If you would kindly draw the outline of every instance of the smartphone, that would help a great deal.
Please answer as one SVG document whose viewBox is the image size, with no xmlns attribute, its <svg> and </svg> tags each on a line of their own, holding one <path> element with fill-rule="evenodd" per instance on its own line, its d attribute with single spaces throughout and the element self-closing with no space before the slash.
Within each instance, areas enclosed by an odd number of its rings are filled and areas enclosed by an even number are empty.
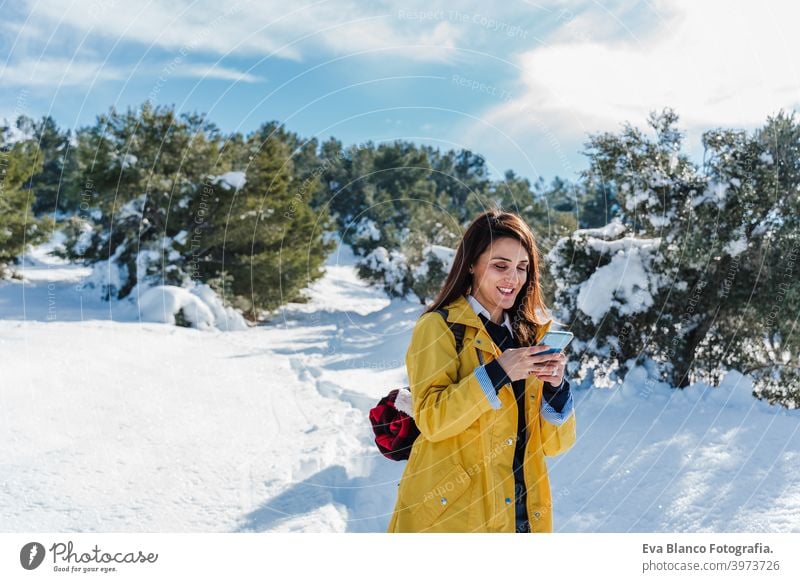
<svg viewBox="0 0 800 582">
<path fill-rule="evenodd" d="M 561 352 L 572 341 L 574 334 L 570 332 L 558 331 L 548 331 L 537 345 L 547 345 L 551 347 L 550 350 L 539 352 L 535 355 L 540 355 Z"/>
</svg>

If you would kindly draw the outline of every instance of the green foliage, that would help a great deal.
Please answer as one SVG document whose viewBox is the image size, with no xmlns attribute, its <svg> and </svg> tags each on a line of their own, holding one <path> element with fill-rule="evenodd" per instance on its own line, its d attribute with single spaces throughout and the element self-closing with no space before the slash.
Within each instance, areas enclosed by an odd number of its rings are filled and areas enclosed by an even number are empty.
<svg viewBox="0 0 800 582">
<path fill-rule="evenodd" d="M 792 116 L 778 115 L 752 136 L 743 131 L 715 130 L 704 133 L 706 166 L 695 168 L 681 152 L 681 138 L 674 112 L 667 110 L 649 118 L 653 138 L 627 125 L 621 133 L 592 136 L 588 145 L 590 169 L 583 175 L 589 191 L 601 188 L 612 191 L 621 206 L 619 229 L 578 232 L 559 243 L 551 258 L 563 317 L 574 317 L 573 330 L 588 345 L 579 366 L 584 371 L 621 379 L 631 365 L 650 359 L 663 379 L 676 386 L 685 386 L 698 379 L 716 383 L 729 368 L 754 375 L 758 395 L 791 407 L 800 403 L 799 350 L 792 330 L 800 307 L 800 289 L 795 283 L 800 252 L 797 193 L 800 188 L 797 167 L 798 127 Z M 644 284 L 633 296 L 619 296 L 599 323 L 581 310 L 579 291 L 593 275 L 621 256 L 630 263 L 627 277 L 635 277 L 637 264 L 645 269 Z"/>
<path fill-rule="evenodd" d="M 31 191 L 25 187 L 31 177 L 41 171 L 42 165 L 41 155 L 37 143 L 31 140 L 11 141 L 9 127 L 0 127 L 0 276 L 5 276 L 8 265 L 16 263 L 17 257 L 24 249 L 26 244 L 36 244 L 43 241 L 52 227 L 52 221 L 48 219 L 37 219 L 33 217 L 31 205 L 33 197 Z"/>
<path fill-rule="evenodd" d="M 69 182 L 75 178 L 75 156 L 70 144 L 71 131 L 60 131 L 53 117 L 45 116 L 39 122 L 25 116 L 20 116 L 17 120 L 17 126 L 23 134 L 27 135 L 38 144 L 41 168 L 31 176 L 27 185 L 33 194 L 33 212 L 37 215 L 48 213 L 69 212 L 77 210 L 80 204 L 80 197 L 70 197 L 71 193 L 79 192 L 80 188 Z"/>
<path fill-rule="evenodd" d="M 246 167 L 246 183 L 240 190 L 219 185 L 211 186 L 192 205 L 192 213 L 204 218 L 201 224 L 195 226 L 193 241 L 199 275 L 203 280 L 218 279 L 224 275 L 230 280 L 225 290 L 237 298 L 248 316 L 255 319 L 261 310 L 271 310 L 286 302 L 302 299 L 300 290 L 322 275 L 321 268 L 325 258 L 333 249 L 333 242 L 323 242 L 322 234 L 334 228 L 327 213 L 312 210 L 306 198 L 319 188 L 318 178 L 308 172 L 302 181 L 297 180 L 289 139 L 264 126 L 247 140 L 248 149 L 253 153 Z"/>
<path fill-rule="evenodd" d="M 705 165 L 697 168 L 683 152 L 677 114 L 669 108 L 649 116 L 647 132 L 626 124 L 620 132 L 591 135 L 585 147 L 590 166 L 576 183 L 525 179 L 508 170 L 501 180 L 491 179 L 485 159 L 469 150 L 447 151 L 402 141 L 344 146 L 339 140 L 305 140 L 272 121 L 248 135 L 223 135 L 204 116 L 146 104 L 139 109 L 100 115 L 95 123 L 74 133 L 61 131 L 49 116 L 37 121 L 20 116 L 14 141 L 9 128 L 0 128 L 0 269 L 16 261 L 25 243 L 40 242 L 53 221 L 33 216 L 54 213 L 68 239 L 64 256 L 91 264 L 112 260 L 116 275 L 102 283 L 107 297 L 127 297 L 139 283 L 207 283 L 252 320 L 288 301 L 305 301 L 302 290 L 323 274 L 322 264 L 335 245 L 327 235 L 334 231 L 359 254 L 358 273 L 396 297 L 412 291 L 424 303 L 437 292 L 449 267 L 448 260 L 471 218 L 493 205 L 519 213 L 531 227 L 552 268 L 542 273 L 546 303 L 555 303 L 561 321 L 570 321 L 582 349 L 578 371 L 598 383 L 622 379 L 631 366 L 642 362 L 663 379 L 681 387 L 697 380 L 717 381 L 726 370 L 734 368 L 755 377 L 757 396 L 789 406 L 800 405 L 800 354 L 795 326 L 800 306 L 800 286 L 796 285 L 800 245 L 800 125 L 792 114 L 779 113 L 754 133 L 718 129 L 704 133 Z M 602 318 L 591 317 L 587 283 L 613 271 L 619 284 Z"/>
<path fill-rule="evenodd" d="M 153 107 L 147 102 L 139 111 L 129 109 L 123 114 L 112 108 L 108 114 L 99 116 L 95 125 L 80 130 L 77 135 L 75 183 L 81 184 L 80 206 L 75 216 L 91 225 L 92 236 L 90 244 L 80 244 L 73 238 L 68 239 L 72 257 L 92 262 L 114 257 L 124 276 L 117 288 L 110 289 L 109 296 L 127 297 L 137 284 L 146 281 L 183 285 L 189 277 L 186 259 L 175 247 L 172 240 L 190 227 L 192 218 L 188 212 L 189 202 L 198 196 L 220 148 L 221 139 L 215 127 L 196 114 L 176 115 L 171 107 Z M 73 223 L 67 231 L 74 236 L 77 227 Z M 86 233 L 86 227 L 78 224 L 77 230 Z"/>
<path fill-rule="evenodd" d="M 339 141 L 331 139 L 320 146 L 321 189 L 311 205 L 315 208 L 331 208 L 343 238 L 360 257 L 359 270 L 363 277 L 382 286 L 389 294 L 403 296 L 409 290 L 414 290 L 421 299 L 427 298 L 444 278 L 438 274 L 441 267 L 433 259 L 428 268 L 429 254 L 426 250 L 432 245 L 454 248 L 468 223 L 488 207 L 497 206 L 518 212 L 533 228 L 541 247 L 546 250 L 560 237 L 574 230 L 577 224 L 573 188 L 557 178 L 548 187 L 541 181 L 534 185 L 509 170 L 503 181 L 491 180 L 485 159 L 469 150 L 446 151 L 399 141 L 376 146 L 370 142 L 344 149 Z M 549 275 L 545 275 L 544 288 L 553 291 Z"/>
<path fill-rule="evenodd" d="M 423 304 L 433 298 L 440 288 L 449 270 L 449 263 L 445 265 L 439 257 L 431 251 L 433 246 L 445 249 L 455 249 L 463 233 L 455 213 L 447 212 L 444 207 L 434 206 L 417 206 L 409 224 L 408 234 L 403 240 L 401 248 L 410 268 L 410 282 L 408 286 Z"/>
<path fill-rule="evenodd" d="M 113 109 L 99 117 L 96 124 L 78 131 L 73 184 L 80 184 L 80 193 L 72 197 L 81 201 L 74 214 L 64 221 L 68 257 L 92 263 L 112 258 L 120 273 L 119 281 L 106 282 L 107 297 L 126 298 L 142 282 L 187 285 L 193 281 L 210 283 L 231 303 L 253 319 L 287 301 L 302 300 L 300 290 L 321 275 L 321 267 L 333 244 L 323 241 L 323 234 L 333 228 L 326 210 L 311 210 L 310 201 L 320 191 L 319 174 L 314 172 L 316 142 L 305 142 L 276 123 L 265 124 L 246 138 L 238 133 L 224 138 L 213 124 L 196 114 L 177 115 L 172 107 L 153 107 L 146 103 L 140 110 L 119 113 Z M 241 172 L 246 178 L 242 188 L 221 178 L 230 172 Z"/>
<path fill-rule="evenodd" d="M 743 132 L 719 130 L 707 133 L 704 139 L 709 155 L 708 167 L 718 193 L 725 184 L 724 204 L 719 199 L 698 205 L 698 214 L 705 215 L 704 223 L 716 223 L 718 228 L 707 227 L 699 233 L 713 247 L 707 269 L 722 280 L 716 299 L 719 308 L 711 330 L 720 332 L 725 349 L 710 352 L 699 364 L 710 369 L 724 366 L 738 369 L 756 378 L 756 393 L 763 398 L 795 407 L 800 406 L 800 347 L 797 340 L 796 322 L 800 307 L 800 286 L 797 282 L 800 269 L 800 125 L 794 116 L 780 112 L 751 136 Z M 730 250 L 738 241 L 745 241 L 737 248 L 742 250 L 733 257 Z"/>
<path fill-rule="evenodd" d="M 442 284 L 448 273 L 446 266 L 440 258 L 432 253 L 426 253 L 425 257 L 421 262 L 413 278 L 413 283 L 411 288 L 419 299 L 420 303 L 425 304 L 434 298 L 441 288 Z"/>
</svg>

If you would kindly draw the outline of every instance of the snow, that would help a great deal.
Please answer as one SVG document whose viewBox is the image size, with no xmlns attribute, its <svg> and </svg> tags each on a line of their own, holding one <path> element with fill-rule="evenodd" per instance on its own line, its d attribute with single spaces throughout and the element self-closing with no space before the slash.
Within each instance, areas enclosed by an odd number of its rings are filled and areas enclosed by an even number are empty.
<svg viewBox="0 0 800 582">
<path fill-rule="evenodd" d="M 671 217 L 667 215 L 662 215 L 651 213 L 646 215 L 649 222 L 656 228 L 663 228 L 667 226 L 671 221 Z"/>
<path fill-rule="evenodd" d="M 733 240 L 729 241 L 724 248 L 725 252 L 734 257 L 738 255 L 747 250 L 748 246 L 746 237 L 742 236 L 743 237 Z"/>
<path fill-rule="evenodd" d="M 654 197 L 652 190 L 646 189 L 644 190 L 636 190 L 632 195 L 628 196 L 624 199 L 624 203 L 627 209 L 633 211 L 640 205 L 647 202 L 647 206 L 651 206 L 657 203 L 657 198 Z"/>
<path fill-rule="evenodd" d="M 243 316 L 230 305 L 225 305 L 223 301 L 215 291 L 206 284 L 195 284 L 190 290 L 212 315 L 212 319 L 207 322 L 209 327 L 213 327 L 223 331 L 230 330 L 245 330 L 249 327 Z"/>
<path fill-rule="evenodd" d="M 142 293 L 139 299 L 139 304 L 142 320 L 147 321 L 176 324 L 175 316 L 183 309 L 186 319 L 200 329 L 210 329 L 213 319 L 213 314 L 200 300 L 186 289 L 161 285 L 149 289 Z"/>
<path fill-rule="evenodd" d="M 27 321 L 82 321 L 88 319 L 110 319 L 127 322 L 156 322 L 174 324 L 176 314 L 183 308 L 186 319 L 199 329 L 242 330 L 249 328 L 242 315 L 221 300 L 217 293 L 207 285 L 190 281 L 185 288 L 167 285 L 147 286 L 137 285 L 126 299 L 107 302 L 99 299 L 109 288 L 115 293 L 127 278 L 127 268 L 114 260 L 123 251 L 120 245 L 111 259 L 99 262 L 92 266 L 80 266 L 48 254 L 57 248 L 63 248 L 64 236 L 61 231 L 53 233 L 49 242 L 33 248 L 23 256 L 18 270 L 23 279 L 0 282 L 0 318 Z M 144 254 L 154 253 L 157 260 L 162 260 L 159 252 L 142 250 L 137 256 L 137 262 L 145 263 Z"/>
<path fill-rule="evenodd" d="M 769 238 L 771 231 L 780 227 L 784 224 L 784 219 L 779 208 L 773 207 L 768 212 L 763 221 L 759 221 L 753 230 L 752 235 L 756 236 L 764 234 Z"/>
<path fill-rule="evenodd" d="M 4 135 L 5 140 L 4 145 L 10 147 L 18 143 L 33 137 L 17 127 L 16 123 L 16 119 L 10 119 L 4 116 L 0 122 L 0 130 L 6 128 Z"/>
<path fill-rule="evenodd" d="M 619 250 L 613 256 L 610 263 L 598 269 L 578 287 L 577 307 L 592 319 L 593 323 L 598 324 L 613 306 L 623 315 L 647 311 L 654 303 L 650 290 L 651 286 L 644 262 L 650 260 L 641 247 L 631 246 L 627 251 Z"/>
<path fill-rule="evenodd" d="M 140 217 L 142 216 L 147 199 L 147 194 L 143 193 L 123 204 L 117 212 L 115 218 L 120 220 L 131 217 Z"/>
<path fill-rule="evenodd" d="M 693 207 L 709 202 L 715 203 L 719 209 L 724 208 L 728 195 L 729 184 L 739 186 L 738 179 L 731 179 L 730 183 L 711 181 L 703 192 L 692 199 L 691 203 Z"/>
<path fill-rule="evenodd" d="M 403 362 L 413 326 L 424 306 L 400 299 L 391 300 L 355 277 L 355 258 L 346 246 L 335 250 L 326 263 L 326 275 L 309 288 L 310 302 L 283 306 L 264 324 L 237 331 L 204 330 L 143 321 L 124 301 L 100 302 L 95 293 L 77 286 L 89 271 L 48 257 L 45 246 L 30 250 L 21 267 L 25 280 L 0 282 L 0 368 L 4 373 L 0 398 L 0 500 L 6 532 L 284 532 L 383 532 L 387 528 L 405 462 L 388 461 L 377 452 L 367 417 L 367 410 L 391 389 L 408 384 Z M 645 368 L 634 368 L 621 386 L 575 390 L 578 440 L 568 453 L 547 459 L 554 504 L 554 529 L 559 532 L 797 532 L 800 528 L 800 411 L 788 411 L 752 398 L 750 379 L 731 371 L 718 389 L 699 384 L 676 390 L 650 378 Z M 193 304 L 187 295 L 166 290 L 150 299 Z"/>
<path fill-rule="evenodd" d="M 443 264 L 445 272 L 449 272 L 452 266 L 455 256 L 457 250 L 440 245 L 430 245 L 425 248 L 424 252 L 424 256 L 431 254 L 437 257 Z"/>
<path fill-rule="evenodd" d="M 139 159 L 135 155 L 126 153 L 122 157 L 121 165 L 122 169 L 126 169 L 135 166 Z"/>
<path fill-rule="evenodd" d="M 657 249 L 661 241 L 660 238 L 645 239 L 628 236 L 615 240 L 605 240 L 590 238 L 587 239 L 587 246 L 592 249 L 601 253 L 613 254 L 621 252 L 626 253 L 636 249 L 649 252 Z"/>
<path fill-rule="evenodd" d="M 185 245 L 188 234 L 187 230 L 182 230 L 172 239 L 180 245 Z"/>
<path fill-rule="evenodd" d="M 663 286 L 670 283 L 665 275 L 656 272 L 650 267 L 660 258 L 659 249 L 662 238 L 639 238 L 628 236 L 613 240 L 606 240 L 624 233 L 625 227 L 616 220 L 600 229 L 584 229 L 575 231 L 571 238 L 598 266 L 587 279 L 571 285 L 566 291 L 571 300 L 574 296 L 576 308 L 589 316 L 595 325 L 599 324 L 613 307 L 623 316 L 647 311 L 654 303 L 654 297 Z M 565 269 L 564 246 L 571 239 L 563 238 L 550 250 L 547 256 L 549 267 L 557 278 L 559 271 Z M 569 317 L 569 313 L 562 313 L 557 317 Z"/>
<path fill-rule="evenodd" d="M 80 256 L 84 255 L 91 245 L 93 232 L 92 225 L 87 221 L 81 221 L 80 226 L 80 235 L 78 235 L 77 240 L 74 245 L 73 249 L 76 254 Z M 63 245 L 63 233 L 59 232 L 58 235 L 61 235 L 62 239 L 58 242 Z"/>
<path fill-rule="evenodd" d="M 558 531 L 671 532 L 796 532 L 800 521 L 800 471 L 790 465 L 800 460 L 797 418 L 797 411 L 778 410 L 750 396 L 751 383 L 735 371 L 726 375 L 718 389 L 699 384 L 680 390 L 647 379 L 644 369 L 633 369 L 620 390 L 587 390 L 577 400 L 578 422 L 585 418 L 579 446 L 556 460 L 561 469 L 556 480 L 566 491 L 560 500 L 554 495 Z"/>
<path fill-rule="evenodd" d="M 679 160 L 679 155 L 677 151 L 673 151 L 669 153 L 669 158 L 668 162 L 670 172 L 674 171 L 677 167 Z"/>
<path fill-rule="evenodd" d="M 456 254 L 456 250 L 440 245 L 427 245 L 422 252 L 423 261 L 413 270 L 414 280 L 425 277 L 428 272 L 428 263 L 431 256 L 435 257 L 442 263 L 444 272 L 449 272 L 452 266 Z"/>
<path fill-rule="evenodd" d="M 126 265 L 119 263 L 117 259 L 122 255 L 126 248 L 125 244 L 119 244 L 112 255 L 106 260 L 95 263 L 91 267 L 91 273 L 76 286 L 82 289 L 97 290 L 104 296 L 109 296 L 116 297 L 128 279 L 128 269 Z"/>
<path fill-rule="evenodd" d="M 242 330 L 247 329 L 247 325 L 243 317 L 229 306 L 225 307 L 215 292 L 206 285 L 200 285 L 190 289 L 180 287 L 164 285 L 158 285 L 144 291 L 139 297 L 138 302 L 141 320 L 145 321 L 172 324 L 176 324 L 176 315 L 181 311 L 188 322 L 198 329 L 207 330 L 213 328 L 225 330 Z"/>
<path fill-rule="evenodd" d="M 393 249 L 390 251 L 382 246 L 378 246 L 360 260 L 361 264 L 375 272 L 382 273 L 387 286 L 402 294 L 405 291 L 404 284 L 405 275 L 408 268 L 406 256 L 401 252 Z"/>
<path fill-rule="evenodd" d="M 618 217 L 614 217 L 609 223 L 602 227 L 596 228 L 579 229 L 575 231 L 574 235 L 583 235 L 604 240 L 613 240 L 618 238 L 625 232 L 626 228 Z"/>
<path fill-rule="evenodd" d="M 358 239 L 365 239 L 379 241 L 382 234 L 376 223 L 372 220 L 368 218 L 362 218 L 359 222 L 355 230 L 355 237 Z"/>
<path fill-rule="evenodd" d="M 244 171 L 230 171 L 218 176 L 211 177 L 212 183 L 219 183 L 224 187 L 238 189 L 242 188 L 246 182 L 246 175 Z"/>
</svg>

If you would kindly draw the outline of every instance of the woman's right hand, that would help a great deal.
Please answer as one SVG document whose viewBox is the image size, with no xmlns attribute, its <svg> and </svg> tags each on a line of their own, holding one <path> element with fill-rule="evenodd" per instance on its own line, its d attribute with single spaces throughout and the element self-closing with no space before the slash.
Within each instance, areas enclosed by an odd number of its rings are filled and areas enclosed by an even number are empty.
<svg viewBox="0 0 800 582">
<path fill-rule="evenodd" d="M 559 353 L 555 353 L 543 355 L 536 355 L 540 352 L 550 350 L 549 346 L 543 345 L 536 345 L 527 347 L 506 349 L 497 359 L 501 366 L 512 381 L 520 380 L 525 378 L 537 367 L 552 361 L 553 367 L 557 366 L 559 361 L 563 356 Z"/>
</svg>

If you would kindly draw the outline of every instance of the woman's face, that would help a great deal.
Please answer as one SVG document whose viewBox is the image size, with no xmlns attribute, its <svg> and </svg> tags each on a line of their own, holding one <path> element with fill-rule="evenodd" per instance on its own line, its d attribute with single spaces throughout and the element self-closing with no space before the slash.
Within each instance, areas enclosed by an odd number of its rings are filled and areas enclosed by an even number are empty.
<svg viewBox="0 0 800 582">
<path fill-rule="evenodd" d="M 520 290 L 527 280 L 530 263 L 528 254 L 524 247 L 517 239 L 510 237 L 502 237 L 494 240 L 484 252 L 480 255 L 472 267 L 473 279 L 471 294 L 490 312 L 492 321 L 496 323 L 503 323 L 503 310 L 511 309 Z"/>
</svg>

